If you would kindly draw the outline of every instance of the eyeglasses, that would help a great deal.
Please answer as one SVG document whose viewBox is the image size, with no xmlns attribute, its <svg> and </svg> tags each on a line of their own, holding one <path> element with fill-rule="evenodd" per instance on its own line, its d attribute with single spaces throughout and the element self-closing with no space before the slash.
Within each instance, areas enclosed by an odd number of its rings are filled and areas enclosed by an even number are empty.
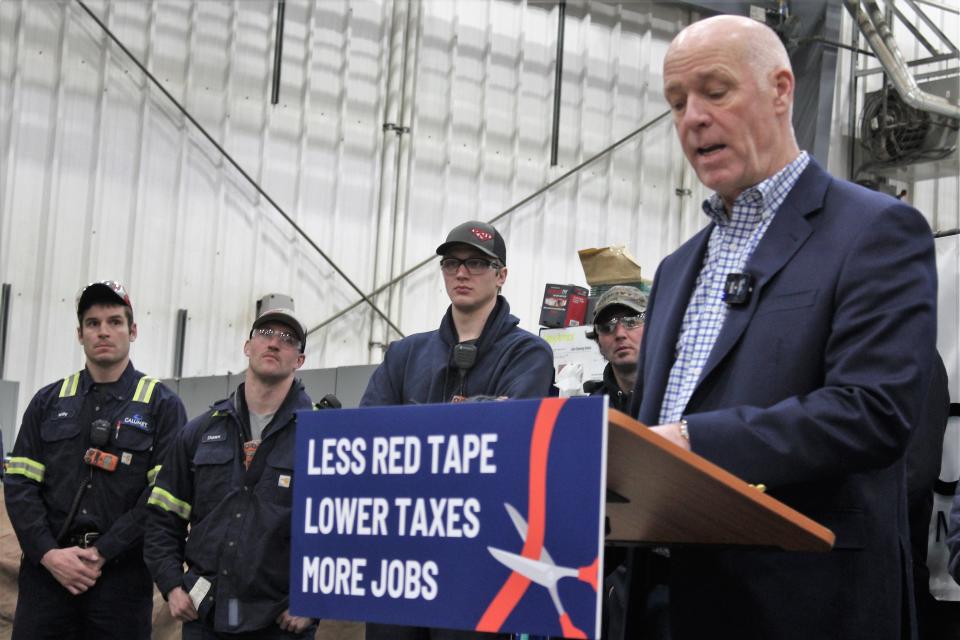
<svg viewBox="0 0 960 640">
<path fill-rule="evenodd" d="M 253 331 L 254 337 L 259 337 L 268 342 L 274 336 L 278 337 L 283 345 L 299 349 L 301 342 L 296 336 L 288 332 L 283 331 L 270 328 L 258 328 Z"/>
<path fill-rule="evenodd" d="M 625 330 L 631 330 L 643 326 L 645 319 L 645 312 L 642 312 L 637 315 L 616 317 L 602 323 L 596 323 L 594 326 L 595 331 L 599 334 L 607 335 L 615 332 L 618 323 L 623 326 Z"/>
<path fill-rule="evenodd" d="M 448 275 L 454 275 L 458 272 L 461 265 L 465 265 L 467 272 L 471 275 L 482 275 L 489 269 L 499 269 L 501 265 L 498 262 L 481 258 L 470 258 L 463 260 L 457 258 L 449 257 L 443 258 L 440 262 L 441 270 Z"/>
</svg>

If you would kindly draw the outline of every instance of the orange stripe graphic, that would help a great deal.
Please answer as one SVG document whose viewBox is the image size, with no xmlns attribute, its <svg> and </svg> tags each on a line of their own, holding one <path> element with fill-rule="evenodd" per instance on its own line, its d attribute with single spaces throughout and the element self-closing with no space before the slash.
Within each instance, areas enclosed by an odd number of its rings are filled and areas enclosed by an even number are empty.
<svg viewBox="0 0 960 640">
<path fill-rule="evenodd" d="M 548 398 L 542 400 L 536 416 L 532 435 L 529 467 L 528 526 L 527 536 L 521 555 L 539 560 L 544 542 L 546 512 L 546 482 L 549 447 L 557 417 L 566 399 L 562 398 Z M 476 626 L 476 631 L 498 632 L 507 618 L 512 612 L 530 584 L 530 580 L 514 571 L 511 574 L 492 601 Z"/>
</svg>

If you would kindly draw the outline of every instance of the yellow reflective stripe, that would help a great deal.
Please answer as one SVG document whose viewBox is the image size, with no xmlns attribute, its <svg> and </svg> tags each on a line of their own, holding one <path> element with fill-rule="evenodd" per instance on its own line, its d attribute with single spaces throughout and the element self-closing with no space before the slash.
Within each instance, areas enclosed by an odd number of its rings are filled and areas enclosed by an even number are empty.
<svg viewBox="0 0 960 640">
<path fill-rule="evenodd" d="M 6 474 L 21 475 L 42 484 L 45 473 L 45 466 L 37 461 L 24 457 L 10 457 L 6 466 Z"/>
<path fill-rule="evenodd" d="M 74 374 L 65 378 L 64 379 L 60 389 L 59 398 L 76 396 L 80 375 L 80 371 Z"/>
<path fill-rule="evenodd" d="M 227 413 L 219 410 L 215 410 L 211 415 L 211 418 L 220 416 L 227 415 Z"/>
<path fill-rule="evenodd" d="M 137 386 L 134 394 L 132 398 L 133 401 L 138 401 L 143 388 L 146 377 L 140 379 Z"/>
<path fill-rule="evenodd" d="M 150 403 L 154 389 L 157 384 L 159 380 L 155 378 L 151 378 L 149 383 L 145 391 L 144 396 L 142 400 L 143 403 Z"/>
<path fill-rule="evenodd" d="M 152 505 L 179 516 L 185 520 L 189 521 L 190 515 L 192 508 L 190 504 L 178 499 L 168 492 L 160 487 L 155 486 L 152 490 L 151 494 L 147 502 L 148 505 Z"/>
<path fill-rule="evenodd" d="M 157 476 L 161 469 L 162 465 L 158 465 L 151 469 L 147 473 L 147 481 L 149 486 L 154 486 Z"/>
<path fill-rule="evenodd" d="M 154 389 L 159 379 L 144 376 L 139 381 L 132 399 L 135 402 L 149 403 Z"/>
</svg>

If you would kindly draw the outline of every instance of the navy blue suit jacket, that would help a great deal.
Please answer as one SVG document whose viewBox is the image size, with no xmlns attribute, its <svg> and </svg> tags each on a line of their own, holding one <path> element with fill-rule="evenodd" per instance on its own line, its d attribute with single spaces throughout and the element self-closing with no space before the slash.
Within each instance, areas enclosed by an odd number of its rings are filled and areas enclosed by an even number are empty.
<svg viewBox="0 0 960 640">
<path fill-rule="evenodd" d="M 832 529 L 838 538 L 833 552 L 822 554 L 750 549 L 674 550 L 671 599 L 674 638 L 840 639 L 909 637 L 912 619 L 903 455 L 911 426 L 919 416 L 935 351 L 936 319 L 936 276 L 933 237 L 925 220 L 916 210 L 890 197 L 835 179 L 811 160 L 774 219 L 745 268 L 757 282 L 748 304 L 731 308 L 686 409 L 692 450 L 751 483 L 765 483 L 770 494 Z M 711 224 L 662 261 L 651 290 L 633 411 L 645 424 L 657 424 L 681 323 L 704 258 Z"/>
</svg>

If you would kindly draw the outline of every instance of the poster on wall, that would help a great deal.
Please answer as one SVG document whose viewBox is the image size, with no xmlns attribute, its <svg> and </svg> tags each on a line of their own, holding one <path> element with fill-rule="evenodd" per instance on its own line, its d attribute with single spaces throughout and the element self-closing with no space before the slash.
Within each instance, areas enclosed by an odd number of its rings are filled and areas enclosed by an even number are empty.
<svg viewBox="0 0 960 640">
<path fill-rule="evenodd" d="M 599 568 L 602 564 L 606 462 L 606 398 L 598 397 L 369 408 L 299 413 L 298 421 L 291 565 L 291 611 L 297 615 L 418 626 L 591 638 L 599 637 L 600 611 Z"/>
</svg>

